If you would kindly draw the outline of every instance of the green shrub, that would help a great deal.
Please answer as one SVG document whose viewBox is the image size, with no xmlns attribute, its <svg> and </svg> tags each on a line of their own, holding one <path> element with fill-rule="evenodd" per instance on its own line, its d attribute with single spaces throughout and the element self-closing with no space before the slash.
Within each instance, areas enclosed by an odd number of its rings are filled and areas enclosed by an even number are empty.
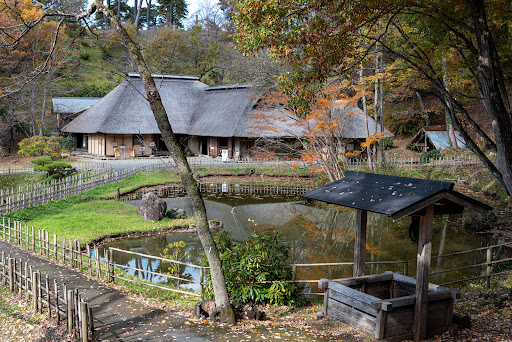
<svg viewBox="0 0 512 342">
<path fill-rule="evenodd" d="M 420 162 L 425 163 L 429 162 L 430 159 L 436 158 L 440 157 L 440 151 L 436 149 L 434 149 L 432 150 L 423 152 L 420 156 Z"/>
<path fill-rule="evenodd" d="M 384 144 L 384 148 L 387 150 L 392 148 L 393 146 L 394 141 L 393 137 L 387 137 L 382 140 Z M 380 139 L 377 143 L 379 148 L 381 147 L 381 141 Z"/>
<path fill-rule="evenodd" d="M 38 171 L 47 172 L 48 180 L 59 179 L 67 176 L 75 172 L 71 164 L 63 162 L 56 161 L 52 161 L 50 157 L 41 157 L 31 161 L 34 165 L 34 171 Z"/>
<path fill-rule="evenodd" d="M 189 253 L 186 249 L 186 243 L 183 241 L 178 241 L 169 243 L 163 252 L 162 257 L 167 259 L 174 260 L 180 262 L 186 262 L 186 258 L 188 257 Z M 176 285 L 179 289 L 180 283 L 180 279 L 175 279 L 178 278 L 191 279 L 191 274 L 184 274 L 186 266 L 182 264 L 175 263 L 171 263 L 167 270 L 170 271 L 166 274 L 177 278 L 169 278 L 169 283 Z"/>
<path fill-rule="evenodd" d="M 245 241 L 234 244 L 231 238 L 231 233 L 223 232 L 215 239 L 218 248 L 226 281 L 227 288 L 230 293 L 232 301 L 237 304 L 251 303 L 258 304 L 271 303 L 279 305 L 291 305 L 300 303 L 303 299 L 296 294 L 302 290 L 302 287 L 284 281 L 292 279 L 291 268 L 281 266 L 289 257 L 289 248 L 279 236 L 259 235 L 254 234 Z M 213 290 L 210 275 L 207 273 L 207 282 L 203 294 L 203 298 L 213 298 Z"/>
<path fill-rule="evenodd" d="M 74 144 L 74 139 L 71 135 L 67 135 L 62 141 L 62 145 L 66 148 L 70 149 L 73 148 Z"/>
<path fill-rule="evenodd" d="M 81 59 L 86 61 L 89 60 L 91 56 L 88 53 L 84 52 L 85 53 L 81 53 L 80 56 Z"/>
</svg>

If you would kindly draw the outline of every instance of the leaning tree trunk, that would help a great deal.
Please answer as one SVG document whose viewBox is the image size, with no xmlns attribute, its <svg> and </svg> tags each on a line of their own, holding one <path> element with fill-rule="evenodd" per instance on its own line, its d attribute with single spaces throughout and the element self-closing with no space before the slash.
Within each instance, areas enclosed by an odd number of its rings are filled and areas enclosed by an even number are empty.
<svg viewBox="0 0 512 342">
<path fill-rule="evenodd" d="M 213 287 L 217 308 L 220 313 L 220 320 L 230 324 L 234 323 L 234 313 L 231 308 L 223 271 L 219 255 L 208 224 L 205 205 L 191 169 L 183 152 L 174 134 L 157 87 L 146 64 L 139 47 L 131 38 L 114 14 L 114 13 L 101 4 L 101 0 L 95 0 L 95 5 L 98 11 L 101 11 L 111 22 L 113 27 L 119 32 L 123 39 L 125 45 L 136 61 L 138 70 L 143 82 L 146 94 L 163 139 L 177 166 L 178 172 L 185 187 L 188 196 L 192 202 L 198 235 L 209 263 Z"/>
<path fill-rule="evenodd" d="M 500 65 L 499 58 L 490 30 L 487 23 L 485 7 L 483 0 L 466 0 L 471 12 L 478 49 L 478 65 L 477 69 L 484 99 L 488 113 L 492 121 L 492 126 L 497 148 L 497 166 L 501 173 L 509 196 L 512 196 L 512 129 L 512 115 L 509 101 L 503 77 L 503 72 Z"/>
</svg>

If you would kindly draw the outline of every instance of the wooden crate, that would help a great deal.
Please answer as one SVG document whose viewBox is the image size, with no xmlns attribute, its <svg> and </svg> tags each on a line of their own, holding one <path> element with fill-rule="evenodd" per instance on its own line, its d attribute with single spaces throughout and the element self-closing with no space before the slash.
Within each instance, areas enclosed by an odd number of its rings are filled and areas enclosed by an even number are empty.
<svg viewBox="0 0 512 342">
<path fill-rule="evenodd" d="M 382 274 L 336 280 L 322 279 L 319 283 L 319 287 L 324 289 L 324 315 L 337 319 L 369 334 L 380 340 L 393 341 L 399 341 L 414 338 L 414 321 L 415 291 L 416 283 L 415 279 L 398 273 L 387 272 Z M 445 288 L 434 284 L 429 284 L 429 300 L 427 324 L 427 336 L 432 336 L 447 331 L 452 327 L 453 307 L 454 299 L 459 298 L 459 291 Z"/>
</svg>

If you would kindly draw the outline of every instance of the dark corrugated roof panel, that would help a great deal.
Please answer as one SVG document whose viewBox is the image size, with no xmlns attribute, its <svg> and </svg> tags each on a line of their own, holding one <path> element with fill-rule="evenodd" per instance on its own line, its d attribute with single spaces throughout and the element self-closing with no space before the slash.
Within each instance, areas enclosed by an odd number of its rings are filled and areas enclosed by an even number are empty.
<svg viewBox="0 0 512 342">
<path fill-rule="evenodd" d="M 483 214 L 492 208 L 487 205 L 453 190 L 454 183 L 419 179 L 358 172 L 346 171 L 344 178 L 311 191 L 302 196 L 309 200 L 314 200 L 377 213 L 389 216 L 396 220 L 409 215 L 419 215 L 428 205 L 435 204 L 434 214 L 460 213 L 467 207 Z"/>
<path fill-rule="evenodd" d="M 349 171 L 346 171 L 344 178 L 311 191 L 302 196 L 309 200 L 316 200 L 328 203 L 341 205 L 352 208 L 361 209 L 390 216 L 399 211 L 413 204 L 429 197 L 441 191 L 453 189 L 453 183 L 384 175 Z"/>
</svg>

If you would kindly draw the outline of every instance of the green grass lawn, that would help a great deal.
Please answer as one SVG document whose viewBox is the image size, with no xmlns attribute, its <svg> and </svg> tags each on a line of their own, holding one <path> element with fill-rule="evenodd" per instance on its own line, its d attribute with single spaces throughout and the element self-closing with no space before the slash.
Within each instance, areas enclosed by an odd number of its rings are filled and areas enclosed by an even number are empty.
<svg viewBox="0 0 512 342">
<path fill-rule="evenodd" d="M 41 214 L 36 218 L 29 221 L 30 225 L 39 228 L 47 230 L 51 236 L 54 232 L 60 237 L 64 237 L 78 240 L 82 243 L 89 243 L 104 237 L 126 233 L 131 233 L 164 230 L 172 228 L 187 226 L 192 223 L 192 219 L 171 219 L 165 218 L 161 221 L 152 222 L 143 220 L 139 215 L 136 207 L 119 201 L 111 200 L 104 200 L 100 201 L 89 201 L 66 207 L 60 211 L 50 210 L 45 214 Z"/>
</svg>

